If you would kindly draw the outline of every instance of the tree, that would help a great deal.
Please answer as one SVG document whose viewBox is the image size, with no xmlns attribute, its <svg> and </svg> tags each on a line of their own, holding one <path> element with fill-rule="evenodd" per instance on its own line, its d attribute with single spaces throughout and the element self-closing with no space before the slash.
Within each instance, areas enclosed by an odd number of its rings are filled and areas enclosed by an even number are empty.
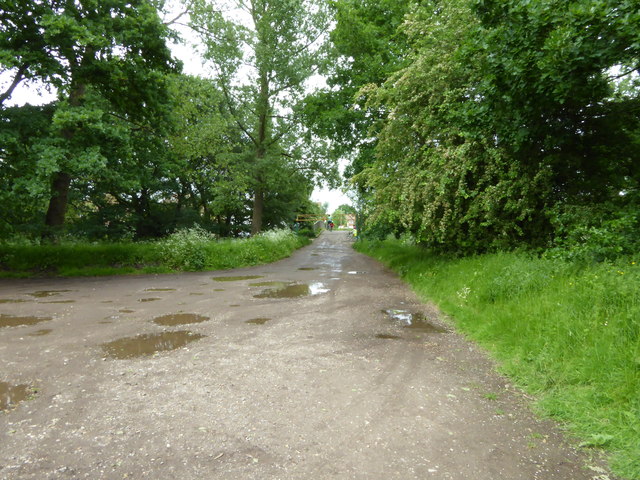
<svg viewBox="0 0 640 480">
<path fill-rule="evenodd" d="M 225 95 L 228 107 L 251 148 L 252 164 L 250 185 L 253 195 L 252 233 L 257 233 L 263 228 L 265 203 L 276 195 L 275 186 L 282 183 L 282 175 L 291 170 L 301 172 L 305 178 L 312 178 L 320 171 L 330 176 L 331 165 L 322 162 L 319 157 L 310 153 L 310 135 L 301 130 L 296 105 L 304 94 L 305 84 L 323 60 L 322 41 L 328 25 L 327 11 L 323 3 L 311 0 L 237 0 L 234 12 L 221 12 L 221 4 L 204 0 L 191 1 L 191 25 L 200 35 L 206 47 L 205 58 L 215 66 L 218 85 Z"/>
<path fill-rule="evenodd" d="M 92 131 L 102 119 L 102 114 L 85 105 L 88 92 L 93 90 L 108 103 L 108 114 L 120 116 L 133 124 L 152 120 L 162 102 L 163 73 L 175 68 L 165 43 L 168 32 L 160 20 L 154 6 L 147 0 L 124 1 L 120 0 L 75 2 L 71 0 L 58 0 L 53 2 L 13 2 L 16 8 L 2 12 L 2 29 L 0 33 L 0 59 L 3 71 L 14 72 L 13 80 L 0 99 L 7 99 L 16 84 L 25 79 L 37 79 L 57 89 L 60 100 L 51 125 L 58 135 L 58 141 L 42 154 L 52 167 L 51 194 L 45 222 L 48 227 L 59 228 L 64 222 L 72 179 L 105 163 L 106 158 L 101 153 L 99 145 L 91 143 Z"/>
</svg>

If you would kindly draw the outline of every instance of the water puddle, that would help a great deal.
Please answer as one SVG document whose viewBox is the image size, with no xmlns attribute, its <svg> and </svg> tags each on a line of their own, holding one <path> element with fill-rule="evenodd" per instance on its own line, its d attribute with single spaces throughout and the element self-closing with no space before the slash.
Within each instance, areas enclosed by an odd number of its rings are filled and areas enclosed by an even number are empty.
<svg viewBox="0 0 640 480">
<path fill-rule="evenodd" d="M 151 297 L 149 298 L 144 298 L 137 300 L 140 302 L 148 302 L 160 300 L 162 299 L 158 297 Z"/>
<path fill-rule="evenodd" d="M 317 268 L 315 267 L 300 267 L 302 268 L 298 268 L 298 270 L 303 271 L 310 271 L 317 270 Z"/>
<path fill-rule="evenodd" d="M 173 332 L 165 332 L 153 334 L 144 334 L 133 337 L 127 337 L 103 344 L 102 347 L 107 356 L 116 359 L 128 359 L 151 356 L 158 352 L 174 350 L 182 347 L 194 341 L 204 338 L 204 335 L 197 334 L 189 331 L 177 331 Z"/>
<path fill-rule="evenodd" d="M 254 296 L 254 298 L 293 298 L 317 295 L 326 293 L 330 290 L 322 283 L 316 282 L 318 283 L 304 284 L 297 284 L 293 283 L 285 284 L 282 286 L 268 289 Z"/>
<path fill-rule="evenodd" d="M 172 291 L 176 291 L 176 289 L 174 288 L 148 288 L 143 291 L 150 292 L 157 292 Z"/>
<path fill-rule="evenodd" d="M 11 385 L 8 383 L 0 381 L 0 412 L 16 406 L 20 402 L 28 398 L 34 391 L 27 385 Z"/>
<path fill-rule="evenodd" d="M 159 325 L 168 326 L 172 326 L 190 324 L 203 322 L 209 320 L 209 317 L 188 313 L 179 313 L 177 314 L 170 314 L 157 317 L 153 319 L 153 322 Z"/>
<path fill-rule="evenodd" d="M 120 309 L 119 312 L 122 313 L 134 313 L 135 311 L 136 310 L 128 309 Z"/>
<path fill-rule="evenodd" d="M 2 314 L 0 314 L 0 327 L 7 327 L 29 325 L 33 325 L 42 322 L 51 320 L 51 317 L 42 317 L 26 316 L 22 317 Z"/>
<path fill-rule="evenodd" d="M 390 339 L 394 340 L 401 339 L 401 337 L 396 335 L 388 334 L 378 334 L 374 336 L 380 339 Z"/>
<path fill-rule="evenodd" d="M 57 295 L 61 293 L 69 292 L 73 290 L 43 290 L 37 291 L 30 293 L 26 294 L 37 298 L 42 298 Z"/>
<path fill-rule="evenodd" d="M 50 301 L 42 302 L 40 303 L 51 304 L 63 304 L 74 303 L 77 301 L 73 300 L 57 300 L 55 301 Z"/>
<path fill-rule="evenodd" d="M 52 332 L 52 329 L 40 329 L 36 331 L 29 334 L 27 335 L 32 336 L 43 336 L 48 334 Z"/>
<path fill-rule="evenodd" d="M 442 333 L 446 332 L 446 329 L 432 324 L 424 314 L 420 313 L 412 313 L 407 310 L 389 309 L 381 311 L 385 314 L 393 321 L 399 324 L 403 327 L 416 331 L 426 333 Z"/>
<path fill-rule="evenodd" d="M 252 319 L 245 321 L 245 323 L 250 324 L 259 325 L 263 325 L 267 322 L 271 320 L 270 318 L 254 318 L 256 319 Z"/>
<path fill-rule="evenodd" d="M 282 288 L 288 285 L 292 282 L 272 281 L 265 281 L 263 282 L 250 283 L 249 286 L 254 287 L 273 287 Z"/>
<path fill-rule="evenodd" d="M 27 300 L 21 299 L 0 299 L 0 304 L 13 303 L 22 303 L 27 302 Z"/>
<path fill-rule="evenodd" d="M 228 282 L 246 280 L 250 280 L 262 278 L 265 277 L 262 275 L 246 275 L 242 276 L 228 276 L 216 277 L 212 277 L 212 280 L 220 282 Z"/>
<path fill-rule="evenodd" d="M 365 274 L 368 272 L 362 271 L 348 271 L 347 273 L 350 275 L 356 275 Z"/>
</svg>

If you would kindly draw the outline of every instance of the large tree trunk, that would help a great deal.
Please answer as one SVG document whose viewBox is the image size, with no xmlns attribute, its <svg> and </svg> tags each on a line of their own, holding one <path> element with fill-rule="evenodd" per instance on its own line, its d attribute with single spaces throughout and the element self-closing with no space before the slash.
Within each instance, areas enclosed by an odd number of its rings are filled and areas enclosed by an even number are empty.
<svg viewBox="0 0 640 480">
<path fill-rule="evenodd" d="M 46 229 L 43 238 L 51 240 L 55 240 L 56 232 L 64 225 L 68 202 L 68 197 L 71 181 L 71 175 L 63 171 L 55 173 L 52 180 L 51 195 L 45 221 Z M 84 84 L 77 84 L 72 87 L 69 99 L 69 103 L 73 108 L 81 105 L 85 94 L 86 88 Z M 75 134 L 75 129 L 67 128 L 62 131 L 62 136 L 67 140 L 72 140 Z"/>
<path fill-rule="evenodd" d="M 61 228 L 64 224 L 66 211 L 67 210 L 69 189 L 70 189 L 71 177 L 68 173 L 58 172 L 53 176 L 51 191 L 51 196 L 45 220 L 45 225 L 49 228 L 45 237 L 50 239 L 55 237 L 54 230 Z"/>
</svg>

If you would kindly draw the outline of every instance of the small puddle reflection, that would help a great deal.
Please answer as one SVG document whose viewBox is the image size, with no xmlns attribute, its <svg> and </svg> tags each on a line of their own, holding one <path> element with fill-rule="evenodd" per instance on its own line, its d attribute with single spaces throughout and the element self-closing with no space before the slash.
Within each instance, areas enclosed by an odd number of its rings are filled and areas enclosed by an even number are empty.
<svg viewBox="0 0 640 480">
<path fill-rule="evenodd" d="M 176 291 L 176 289 L 174 288 L 148 288 L 143 291 L 152 292 L 157 292 L 172 291 Z"/>
<path fill-rule="evenodd" d="M 254 287 L 272 287 L 283 288 L 288 285 L 290 285 L 290 282 L 274 281 L 266 281 L 262 282 L 250 283 L 249 286 Z"/>
<path fill-rule="evenodd" d="M 269 289 L 264 291 L 260 294 L 254 295 L 254 298 L 294 298 L 312 295 L 324 294 L 330 290 L 323 285 L 325 284 L 317 282 L 319 283 L 305 284 L 294 284 L 296 283 L 284 284 L 283 286 Z"/>
<path fill-rule="evenodd" d="M 28 385 L 11 385 L 8 383 L 0 381 L 0 412 L 16 406 L 20 402 L 28 398 L 33 392 Z"/>
<path fill-rule="evenodd" d="M 51 317 L 39 317 L 27 316 L 23 317 L 1 314 L 0 315 L 0 327 L 6 327 L 28 325 L 33 325 L 42 322 L 51 320 Z"/>
<path fill-rule="evenodd" d="M 197 323 L 203 322 L 209 320 L 209 317 L 188 313 L 180 313 L 176 314 L 170 314 L 157 317 L 153 319 L 153 322 L 159 325 L 168 326 L 172 326 L 188 324 Z"/>
<path fill-rule="evenodd" d="M 43 336 L 48 334 L 52 332 L 52 329 L 42 329 L 38 330 L 27 335 L 32 336 Z"/>
<path fill-rule="evenodd" d="M 37 291 L 30 293 L 26 294 L 37 298 L 41 298 L 46 297 L 57 295 L 61 293 L 73 291 L 71 290 L 65 289 L 67 290 L 45 290 Z"/>
<path fill-rule="evenodd" d="M 234 281 L 249 280 L 262 278 L 265 276 L 261 275 L 247 275 L 243 276 L 228 276 L 216 277 L 212 277 L 212 280 L 220 282 L 229 282 Z"/>
<path fill-rule="evenodd" d="M 162 299 L 158 297 L 152 297 L 150 298 L 144 298 L 137 300 L 140 302 L 148 302 L 160 300 Z"/>
<path fill-rule="evenodd" d="M 424 314 L 420 313 L 412 313 L 406 310 L 389 309 L 381 311 L 388 316 L 392 320 L 398 323 L 403 327 L 416 331 L 428 333 L 445 333 L 446 329 L 432 324 Z"/>
<path fill-rule="evenodd" d="M 388 334 L 378 334 L 374 337 L 381 339 L 391 339 L 395 340 L 397 339 L 401 339 L 401 337 L 396 335 Z"/>
<path fill-rule="evenodd" d="M 262 325 L 271 320 L 270 318 L 254 318 L 256 319 L 251 319 L 244 322 L 248 324 Z"/>
<path fill-rule="evenodd" d="M 144 334 L 133 337 L 127 337 L 103 344 L 102 347 L 107 356 L 117 359 L 127 359 L 150 356 L 158 352 L 174 350 L 182 347 L 191 342 L 204 338 L 204 335 L 197 334 L 189 331 L 178 331 L 174 332 L 165 332 L 154 334 Z"/>
</svg>

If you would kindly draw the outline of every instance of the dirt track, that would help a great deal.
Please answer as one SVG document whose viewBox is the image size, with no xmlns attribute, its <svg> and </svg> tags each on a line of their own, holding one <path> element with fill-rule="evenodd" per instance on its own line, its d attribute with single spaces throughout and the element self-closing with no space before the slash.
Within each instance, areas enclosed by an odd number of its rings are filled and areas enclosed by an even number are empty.
<svg viewBox="0 0 640 480">
<path fill-rule="evenodd" d="M 607 479 L 588 458 L 570 448 L 552 424 L 536 420 L 527 408 L 527 400 L 492 370 L 492 364 L 481 351 L 453 332 L 432 307 L 421 304 L 401 281 L 378 263 L 353 251 L 345 232 L 324 233 L 313 245 L 276 264 L 233 271 L 170 275 L 80 279 L 0 280 L 0 312 L 5 323 L 21 323 L 16 317 L 52 318 L 35 324 L 0 327 L 0 383 L 35 387 L 38 393 L 0 414 L 0 479 L 409 479 L 540 480 Z M 188 330 L 183 339 L 195 341 L 175 350 L 121 359 L 135 354 L 148 337 L 138 337 L 134 345 L 102 345 L 125 337 Z M 152 322 L 157 317 L 180 312 L 208 317 L 206 322 L 172 326 Z M 175 324 L 185 318 L 175 316 L 158 322 Z M 214 279 L 229 276 L 261 276 L 251 279 Z M 171 346 L 168 339 L 152 344 L 160 349 Z"/>
</svg>

